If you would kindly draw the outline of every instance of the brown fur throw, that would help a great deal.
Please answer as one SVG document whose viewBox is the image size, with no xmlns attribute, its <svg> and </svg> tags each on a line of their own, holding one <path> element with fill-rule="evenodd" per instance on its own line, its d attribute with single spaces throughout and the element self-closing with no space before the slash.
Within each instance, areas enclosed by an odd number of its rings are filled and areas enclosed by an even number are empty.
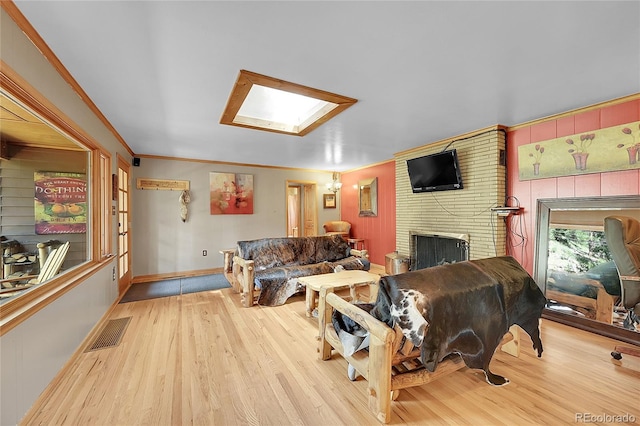
<svg viewBox="0 0 640 426">
<path fill-rule="evenodd" d="M 267 238 L 258 240 L 238 242 L 238 255 L 245 259 L 254 261 L 255 273 L 255 286 L 261 290 L 257 303 L 264 306 L 275 306 L 284 304 L 289 297 L 304 290 L 304 286 L 297 281 L 301 277 L 329 273 L 344 269 L 357 269 L 368 270 L 370 265 L 367 260 L 354 257 L 349 255 L 350 247 L 341 236 L 337 235 L 325 236 L 277 238 Z"/>
</svg>

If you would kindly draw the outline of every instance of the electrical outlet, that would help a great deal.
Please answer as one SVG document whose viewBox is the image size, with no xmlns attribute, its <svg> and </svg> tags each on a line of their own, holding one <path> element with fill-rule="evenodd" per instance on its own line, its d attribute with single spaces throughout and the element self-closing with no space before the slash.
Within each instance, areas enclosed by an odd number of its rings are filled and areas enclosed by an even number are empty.
<svg viewBox="0 0 640 426">
<path fill-rule="evenodd" d="M 116 279 L 116 269 L 115 265 L 112 269 L 112 280 L 115 281 Z"/>
<path fill-rule="evenodd" d="M 203 256 L 207 256 L 207 250 L 203 250 L 202 253 Z"/>
</svg>

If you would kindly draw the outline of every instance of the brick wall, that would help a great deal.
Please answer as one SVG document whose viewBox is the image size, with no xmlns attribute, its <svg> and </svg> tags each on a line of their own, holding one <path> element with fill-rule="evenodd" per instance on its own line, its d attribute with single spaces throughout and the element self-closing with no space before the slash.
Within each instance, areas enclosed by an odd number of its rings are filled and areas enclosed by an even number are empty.
<svg viewBox="0 0 640 426">
<path fill-rule="evenodd" d="M 400 254 L 410 255 L 410 232 L 429 234 L 445 233 L 450 234 L 467 234 L 469 238 L 469 258 L 474 259 L 504 255 L 506 230 L 505 220 L 490 211 L 492 207 L 503 206 L 505 201 L 505 185 L 506 167 L 500 164 L 500 152 L 505 150 L 505 133 L 497 126 L 470 135 L 453 138 L 395 154 L 396 176 L 396 248 Z M 413 194 L 411 188 L 405 160 L 441 151 L 451 143 L 447 149 L 456 149 L 464 187 L 462 190 L 455 190 Z"/>
</svg>

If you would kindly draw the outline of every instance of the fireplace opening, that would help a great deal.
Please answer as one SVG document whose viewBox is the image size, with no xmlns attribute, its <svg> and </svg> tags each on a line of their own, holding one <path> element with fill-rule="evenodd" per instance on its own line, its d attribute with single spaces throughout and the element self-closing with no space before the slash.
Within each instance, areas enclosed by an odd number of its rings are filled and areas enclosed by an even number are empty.
<svg viewBox="0 0 640 426">
<path fill-rule="evenodd" d="M 468 260 L 469 256 L 469 239 L 467 235 L 461 234 L 450 235 L 434 234 L 411 233 L 410 247 L 411 255 L 411 270 L 417 270 L 445 264 Z"/>
</svg>

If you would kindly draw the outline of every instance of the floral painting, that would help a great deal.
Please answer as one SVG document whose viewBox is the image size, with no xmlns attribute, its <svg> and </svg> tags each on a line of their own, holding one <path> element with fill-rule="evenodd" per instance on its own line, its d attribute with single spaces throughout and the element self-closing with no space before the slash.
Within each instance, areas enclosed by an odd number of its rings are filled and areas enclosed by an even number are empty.
<svg viewBox="0 0 640 426">
<path fill-rule="evenodd" d="M 529 180 L 534 179 L 632 169 L 640 169 L 640 121 L 567 136 L 520 146 L 518 148 L 518 163 L 520 180 Z"/>
<path fill-rule="evenodd" d="M 53 172 L 43 171 L 34 173 L 35 195 L 34 199 L 35 217 L 35 233 L 39 235 L 56 234 L 85 233 L 87 220 L 87 206 L 86 202 L 87 184 L 85 174 L 68 172 Z"/>
<path fill-rule="evenodd" d="M 253 214 L 254 195 L 253 180 L 253 175 L 249 174 L 242 174 L 210 172 L 210 215 L 238 214 Z"/>
</svg>

